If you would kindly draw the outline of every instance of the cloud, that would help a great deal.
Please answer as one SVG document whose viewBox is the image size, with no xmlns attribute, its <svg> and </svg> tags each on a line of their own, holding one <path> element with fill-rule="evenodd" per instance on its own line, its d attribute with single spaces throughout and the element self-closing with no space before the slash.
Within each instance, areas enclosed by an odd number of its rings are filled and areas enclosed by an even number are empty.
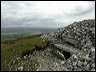
<svg viewBox="0 0 96 72">
<path fill-rule="evenodd" d="M 73 11 L 73 15 L 85 15 L 85 14 L 89 13 L 95 9 L 95 6 L 94 6 L 88 2 L 89 3 L 85 2 L 84 4 L 80 5 L 81 4 L 76 5 L 74 10 Z M 85 6 L 85 4 L 86 4 L 86 5 Z"/>
<path fill-rule="evenodd" d="M 73 23 L 74 21 L 78 21 L 86 19 L 94 19 L 95 17 L 95 1 L 1 1 L 1 27 L 53 27 L 57 28 L 67 26 L 69 24 Z"/>
</svg>

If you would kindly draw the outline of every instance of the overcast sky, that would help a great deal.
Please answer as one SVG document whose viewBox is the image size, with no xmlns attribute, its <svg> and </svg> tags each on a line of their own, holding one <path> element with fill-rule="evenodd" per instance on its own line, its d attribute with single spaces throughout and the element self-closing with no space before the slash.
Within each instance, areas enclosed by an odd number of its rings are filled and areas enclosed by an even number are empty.
<svg viewBox="0 0 96 72">
<path fill-rule="evenodd" d="M 45 27 L 51 28 L 55 28 L 64 27 L 68 25 L 73 23 L 74 21 L 78 22 L 76 21 L 81 21 L 85 19 L 95 19 L 95 1 L 1 1 L 1 28 L 8 27 L 42 27 L 47 28 Z"/>
</svg>

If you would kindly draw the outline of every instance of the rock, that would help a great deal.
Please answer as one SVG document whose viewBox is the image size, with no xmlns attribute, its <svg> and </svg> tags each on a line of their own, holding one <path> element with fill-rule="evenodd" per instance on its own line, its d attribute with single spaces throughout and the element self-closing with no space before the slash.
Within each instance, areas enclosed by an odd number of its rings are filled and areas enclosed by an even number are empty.
<svg viewBox="0 0 96 72">
<path fill-rule="evenodd" d="M 93 59 L 91 60 L 95 60 L 95 55 L 94 55 L 90 57 Z"/>
<path fill-rule="evenodd" d="M 22 58 L 18 57 L 15 59 L 19 60 Z"/>
<path fill-rule="evenodd" d="M 95 46 L 94 48 L 91 48 L 90 52 L 91 50 L 91 55 L 94 56 L 95 56 Z"/>
<path fill-rule="evenodd" d="M 45 41 L 44 38 L 43 41 Z"/>
<path fill-rule="evenodd" d="M 66 61 L 61 61 L 61 64 L 64 64 L 65 62 Z"/>
<path fill-rule="evenodd" d="M 14 65 L 15 61 L 15 59 L 13 62 Z"/>
<path fill-rule="evenodd" d="M 90 66 L 91 65 L 87 64 L 88 65 L 83 68 L 87 71 L 89 71 Z"/>
<path fill-rule="evenodd" d="M 26 55 L 25 57 L 24 55 L 24 59 L 27 59 Z"/>
<path fill-rule="evenodd" d="M 85 47 L 90 48 L 91 48 L 92 45 L 91 41 L 87 41 L 85 45 Z"/>
<path fill-rule="evenodd" d="M 21 71 L 23 70 L 23 66 L 22 66 L 17 69 Z"/>
<path fill-rule="evenodd" d="M 39 69 L 35 70 L 38 71 L 39 71 Z"/>
<path fill-rule="evenodd" d="M 16 49 L 13 49 L 13 53 L 15 50 Z"/>
<path fill-rule="evenodd" d="M 95 71 L 95 69 L 91 69 L 90 71 Z"/>
<path fill-rule="evenodd" d="M 70 58 L 69 60 L 68 58 L 67 63 L 70 64 L 71 62 Z"/>
<path fill-rule="evenodd" d="M 74 67 L 75 66 L 77 65 L 77 60 L 76 62 L 72 62 Z"/>
<path fill-rule="evenodd" d="M 78 49 L 76 49 L 71 46 L 71 47 L 66 44 L 61 44 L 57 43 L 59 44 L 53 44 L 54 47 L 60 49 L 60 50 L 69 52 L 71 54 L 76 54 L 81 51 Z"/>
<path fill-rule="evenodd" d="M 86 61 L 82 64 L 86 66 L 88 63 L 87 61 Z"/>
<path fill-rule="evenodd" d="M 94 66 L 95 62 L 95 19 L 90 19 L 81 21 L 77 22 L 73 22 L 75 23 L 69 25 L 65 27 L 60 28 L 54 31 L 47 34 L 42 35 L 41 38 L 46 39 L 48 39 L 52 41 L 51 43 L 56 46 L 57 45 L 58 47 L 54 47 L 51 45 L 49 46 L 54 48 L 55 50 L 56 51 L 52 50 L 56 53 L 57 53 L 57 57 L 59 54 L 59 58 L 60 56 L 63 60 L 64 56 L 60 51 L 56 50 L 57 48 L 59 48 L 61 50 L 69 52 L 72 54 L 73 54 L 70 58 L 66 60 L 66 63 L 62 62 L 61 61 L 61 65 L 66 64 L 67 62 L 67 67 L 65 68 L 66 72 L 67 70 L 76 71 L 83 71 L 87 70 L 87 71 L 91 70 L 89 71 L 93 71 L 95 70 Z M 64 45 L 67 44 L 71 47 L 67 48 L 69 47 Z M 78 50 L 76 53 L 77 48 Z M 72 46 L 72 50 L 71 48 Z"/>
<path fill-rule="evenodd" d="M 81 69 L 82 68 L 83 62 L 79 61 L 78 60 L 77 67 L 78 65 Z"/>
<path fill-rule="evenodd" d="M 72 55 L 74 59 L 78 59 L 76 55 L 77 54 L 74 54 Z"/>
<path fill-rule="evenodd" d="M 64 68 L 64 71 L 70 71 L 66 68 Z"/>
<path fill-rule="evenodd" d="M 66 60 L 64 56 L 60 51 L 56 50 L 54 50 L 53 54 L 60 58 L 64 60 Z"/>
<path fill-rule="evenodd" d="M 72 39 L 67 36 L 63 38 L 63 40 L 70 43 L 74 45 L 78 45 L 79 43 L 79 41 Z"/>
<path fill-rule="evenodd" d="M 90 61 L 92 59 L 88 57 L 90 56 L 89 55 L 88 53 L 85 57 L 86 62 L 87 61 Z"/>
<path fill-rule="evenodd" d="M 95 68 L 95 63 L 91 65 L 93 69 L 94 68 Z"/>
<path fill-rule="evenodd" d="M 29 72 L 29 69 L 28 70 Z"/>
</svg>

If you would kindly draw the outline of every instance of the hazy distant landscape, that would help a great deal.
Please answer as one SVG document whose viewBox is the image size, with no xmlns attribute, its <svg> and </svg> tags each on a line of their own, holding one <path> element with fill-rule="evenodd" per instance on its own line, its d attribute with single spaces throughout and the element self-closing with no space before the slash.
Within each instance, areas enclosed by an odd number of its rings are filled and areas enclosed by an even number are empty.
<svg viewBox="0 0 96 72">
<path fill-rule="evenodd" d="M 41 34 L 50 32 L 54 30 L 56 30 L 56 28 L 34 28 L 22 27 L 19 27 L 15 28 L 1 28 L 1 42 L 3 42 L 9 40 L 13 40 L 24 37 L 28 36 L 33 35 Z"/>
</svg>

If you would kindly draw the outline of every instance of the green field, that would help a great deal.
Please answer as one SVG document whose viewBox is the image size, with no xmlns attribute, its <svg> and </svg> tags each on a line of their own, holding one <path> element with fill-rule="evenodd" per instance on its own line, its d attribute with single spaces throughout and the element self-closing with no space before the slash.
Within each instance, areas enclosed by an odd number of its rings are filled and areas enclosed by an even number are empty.
<svg viewBox="0 0 96 72">
<path fill-rule="evenodd" d="M 56 29 L 52 28 L 30 28 L 24 27 L 18 28 L 19 27 L 15 28 L 1 28 L 1 42 L 12 40 L 18 39 L 24 37 L 30 36 L 31 35 L 35 35 L 47 33 L 52 31 Z"/>
<path fill-rule="evenodd" d="M 12 40 L 15 40 L 20 38 L 29 36 L 29 34 L 14 34 L 10 35 L 1 35 L 1 42 Z"/>
<path fill-rule="evenodd" d="M 6 41 L 7 40 L 9 39 L 6 39 L 8 36 L 5 37 L 5 40 L 4 39 L 4 37 L 1 44 L 1 71 L 19 71 L 19 67 L 23 67 L 23 71 L 35 71 L 36 69 L 35 64 L 39 65 L 38 64 L 36 61 L 32 60 L 27 60 L 29 59 L 25 60 L 24 57 L 24 56 L 30 54 L 31 53 L 36 49 L 43 49 L 47 46 L 49 45 L 50 41 L 51 40 L 46 40 L 44 41 L 40 38 L 41 34 L 39 35 L 34 35 L 21 38 L 18 39 L 18 38 L 14 40 L 12 40 Z M 2 37 L 1 38 L 2 40 Z"/>
</svg>

